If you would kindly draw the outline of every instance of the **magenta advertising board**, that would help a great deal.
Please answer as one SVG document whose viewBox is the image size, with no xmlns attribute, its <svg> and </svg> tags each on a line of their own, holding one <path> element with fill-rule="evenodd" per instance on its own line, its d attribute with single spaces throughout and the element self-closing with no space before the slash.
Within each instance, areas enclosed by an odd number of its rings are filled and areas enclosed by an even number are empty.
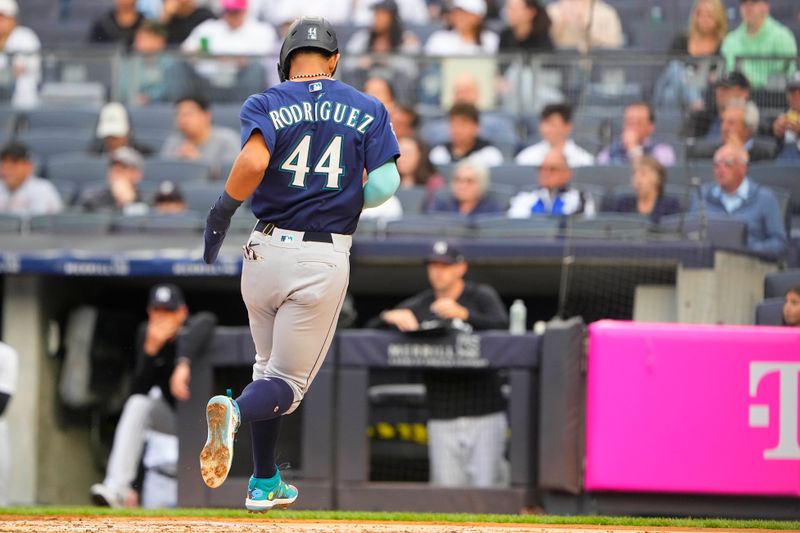
<svg viewBox="0 0 800 533">
<path fill-rule="evenodd" d="M 585 489 L 591 491 L 627 491 L 800 496 L 799 388 L 800 368 L 800 328 L 634 323 L 602 320 L 589 326 L 587 393 Z"/>
</svg>

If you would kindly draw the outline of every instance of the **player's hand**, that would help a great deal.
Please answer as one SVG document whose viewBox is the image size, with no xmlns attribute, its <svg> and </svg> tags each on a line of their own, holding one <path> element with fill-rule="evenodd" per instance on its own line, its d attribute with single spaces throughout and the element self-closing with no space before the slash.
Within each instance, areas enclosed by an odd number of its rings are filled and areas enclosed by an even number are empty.
<svg viewBox="0 0 800 533">
<path fill-rule="evenodd" d="M 465 321 L 468 319 L 469 313 L 467 309 L 459 304 L 454 300 L 450 298 L 441 298 L 432 303 L 430 308 L 433 313 L 443 319 L 453 319 L 457 318 Z"/>
<path fill-rule="evenodd" d="M 177 330 L 168 320 L 161 318 L 157 319 L 150 319 L 147 325 L 145 343 L 144 348 L 146 353 L 150 356 L 155 356 L 167 341 L 175 337 Z"/>
<path fill-rule="evenodd" d="M 204 234 L 204 250 L 203 259 L 208 264 L 214 263 L 217 257 L 224 240 L 227 231 L 230 225 L 230 219 L 212 207 L 207 218 Z"/>
<path fill-rule="evenodd" d="M 382 320 L 389 325 L 393 325 L 403 332 L 410 331 L 415 331 L 419 329 L 419 324 L 417 318 L 411 310 L 407 309 L 397 309 L 384 312 L 381 316 Z"/>
<path fill-rule="evenodd" d="M 184 159 L 190 160 L 194 160 L 199 159 L 200 153 L 197 147 L 192 143 L 185 141 L 178 148 L 176 153 L 179 158 Z"/>
<path fill-rule="evenodd" d="M 175 399 L 182 401 L 187 401 L 190 397 L 190 390 L 189 385 L 191 377 L 191 369 L 189 363 L 185 361 L 181 361 L 175 367 L 170 378 L 170 391 Z"/>
</svg>

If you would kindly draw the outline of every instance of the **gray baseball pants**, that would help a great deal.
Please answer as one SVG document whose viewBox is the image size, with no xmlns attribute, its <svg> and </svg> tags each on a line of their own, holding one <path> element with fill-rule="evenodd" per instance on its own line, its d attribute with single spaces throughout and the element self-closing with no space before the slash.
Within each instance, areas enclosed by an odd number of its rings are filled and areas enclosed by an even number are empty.
<svg viewBox="0 0 800 533">
<path fill-rule="evenodd" d="M 352 239 L 349 235 L 332 234 L 333 243 L 303 241 L 304 232 L 276 229 L 269 235 L 253 231 L 245 247 L 241 285 L 243 299 L 248 311 L 251 333 L 257 350 L 253 372 L 253 380 L 276 377 L 288 382 L 294 393 L 294 402 L 285 415 L 296 409 L 323 363 L 332 340 L 349 281 L 349 255 Z"/>
</svg>

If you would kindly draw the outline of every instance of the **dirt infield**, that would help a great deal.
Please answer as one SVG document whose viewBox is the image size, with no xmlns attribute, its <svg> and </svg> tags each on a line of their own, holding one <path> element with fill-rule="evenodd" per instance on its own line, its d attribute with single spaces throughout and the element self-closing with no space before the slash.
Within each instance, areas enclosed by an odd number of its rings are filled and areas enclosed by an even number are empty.
<svg viewBox="0 0 800 533">
<path fill-rule="evenodd" d="M 552 526 L 516 524 L 500 524 L 412 523 L 390 522 L 304 521 L 285 520 L 265 518 L 241 519 L 151 518 L 89 517 L 68 517 L 60 516 L 46 517 L 0 516 L 0 533 L 17 533 L 21 532 L 42 533 L 98 533 L 103 532 L 214 533 L 271 532 L 306 533 L 509 533 L 513 532 L 528 533 L 568 533 L 573 532 L 596 533 L 683 533 L 687 532 L 744 533 L 758 533 L 772 530 L 695 529 L 687 528 L 585 526 Z"/>
</svg>

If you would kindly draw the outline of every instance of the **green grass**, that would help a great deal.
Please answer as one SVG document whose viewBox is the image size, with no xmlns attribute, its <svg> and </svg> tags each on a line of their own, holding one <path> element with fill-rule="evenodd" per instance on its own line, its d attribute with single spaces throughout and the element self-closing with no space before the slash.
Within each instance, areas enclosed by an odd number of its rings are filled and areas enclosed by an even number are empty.
<svg viewBox="0 0 800 533">
<path fill-rule="evenodd" d="M 615 526 L 713 528 L 747 529 L 800 530 L 800 521 L 744 520 L 675 518 L 609 517 L 601 516 L 498 515 L 478 514 L 450 514 L 387 512 L 304 511 L 273 511 L 267 516 L 277 519 L 318 520 L 404 522 L 450 522 L 454 523 L 475 522 L 495 523 L 601 525 Z M 157 510 L 131 509 L 114 509 L 94 507 L 26 507 L 0 508 L 0 515 L 52 516 L 59 515 L 79 516 L 160 517 L 231 518 L 238 519 L 259 518 L 243 510 L 221 509 L 196 509 L 192 508 Z"/>
</svg>

